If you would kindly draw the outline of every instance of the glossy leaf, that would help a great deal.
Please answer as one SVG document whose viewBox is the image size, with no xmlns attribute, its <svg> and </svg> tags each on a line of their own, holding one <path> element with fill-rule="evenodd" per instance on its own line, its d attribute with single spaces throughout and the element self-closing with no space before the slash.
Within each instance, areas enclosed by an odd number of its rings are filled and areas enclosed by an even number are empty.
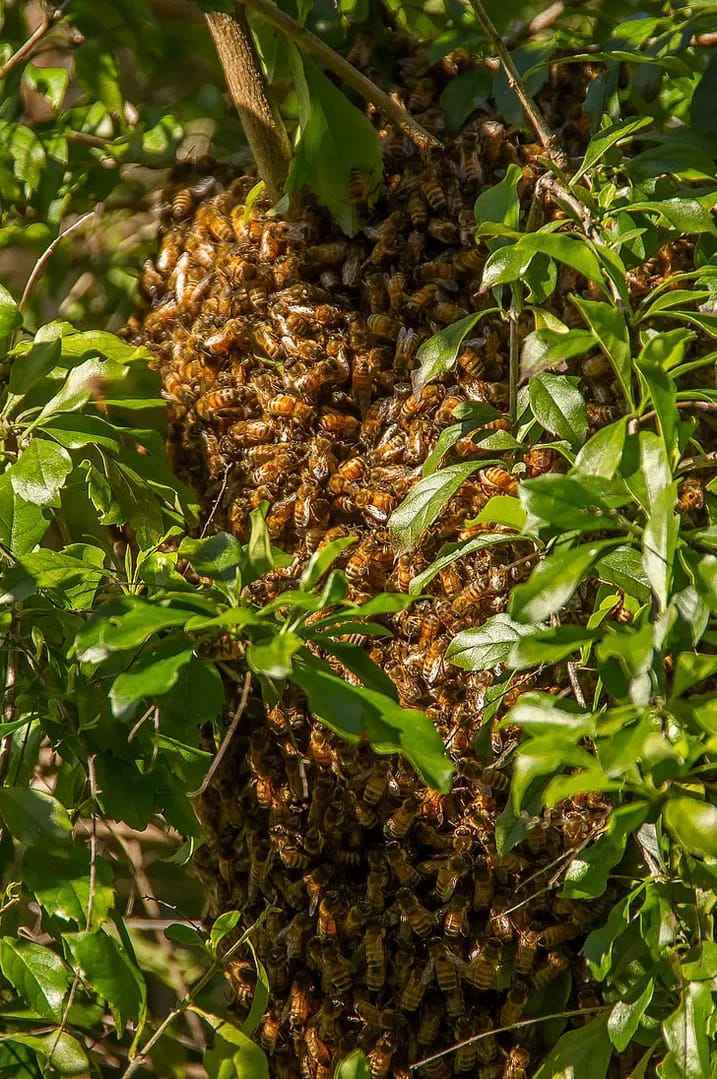
<svg viewBox="0 0 717 1079">
<path fill-rule="evenodd" d="M 368 1059 L 362 1051 L 357 1049 L 352 1052 L 341 1061 L 337 1066 L 334 1075 L 334 1079 L 370 1079 L 370 1075 Z"/>
<path fill-rule="evenodd" d="M 584 399 L 576 385 L 563 376 L 543 372 L 530 380 L 530 404 L 535 417 L 547 431 L 556 434 L 574 446 L 579 446 L 584 442 L 587 432 L 587 417 Z"/>
<path fill-rule="evenodd" d="M 607 1030 L 607 1015 L 600 1015 L 585 1026 L 567 1033 L 562 1036 L 535 1074 L 534 1079 L 577 1079 L 605 1079 L 612 1052 Z"/>
<path fill-rule="evenodd" d="M 576 172 L 571 176 L 571 186 L 576 184 L 581 177 L 592 169 L 608 152 L 612 147 L 629 138 L 639 130 L 650 125 L 650 117 L 644 116 L 625 119 L 601 128 L 591 139 L 582 161 Z"/>
<path fill-rule="evenodd" d="M 467 556 L 476 551 L 511 541 L 514 537 L 498 534 L 484 534 L 463 542 L 449 545 L 449 549 L 437 558 L 424 570 L 410 581 L 409 593 L 412 597 L 419 595 L 432 580 L 447 566 Z"/>
<path fill-rule="evenodd" d="M 582 314 L 594 337 L 604 354 L 611 363 L 628 403 L 632 405 L 632 368 L 630 334 L 624 315 L 614 304 L 603 301 L 592 301 L 579 296 L 573 296 L 572 300 Z"/>
<path fill-rule="evenodd" d="M 29 845 L 63 845 L 68 843 L 72 830 L 72 824 L 66 809 L 59 800 L 44 791 L 34 788 L 16 786 L 0 788 L 0 814 L 7 828 L 16 839 Z"/>
<path fill-rule="evenodd" d="M 558 612 L 568 601 L 605 549 L 605 543 L 583 546 L 570 550 L 559 550 L 541 562 L 534 570 L 527 582 L 514 588 L 509 605 L 509 612 L 512 618 L 519 622 L 541 622 Z"/>
<path fill-rule="evenodd" d="M 663 819 L 667 830 L 680 847 L 702 857 L 717 857 L 717 807 L 699 798 L 677 796 L 668 798 L 663 810 Z"/>
<path fill-rule="evenodd" d="M 464 481 L 480 467 L 484 467 L 488 462 L 469 461 L 449 466 L 420 480 L 412 489 L 401 505 L 393 513 L 389 521 L 389 527 L 396 537 L 401 549 L 409 549 L 415 546 L 423 533 L 434 521 L 450 498 L 454 495 Z"/>
<path fill-rule="evenodd" d="M 680 524 L 675 509 L 677 485 L 673 483 L 656 498 L 642 536 L 643 565 L 660 608 L 664 609 L 667 604 L 672 576 L 673 558 L 677 543 Z"/>
<path fill-rule="evenodd" d="M 412 375 L 412 386 L 414 395 L 418 396 L 429 381 L 450 371 L 455 364 L 462 341 L 479 320 L 485 316 L 496 312 L 498 308 L 491 308 L 467 316 L 439 331 L 420 346 L 416 358 L 420 366 Z"/>
<path fill-rule="evenodd" d="M 79 965 L 95 989 L 108 1003 L 118 1035 L 122 1034 L 127 1022 L 131 1021 L 141 1026 L 146 1012 L 146 988 L 142 974 L 121 945 L 103 930 L 91 932 L 81 932 L 63 935 L 63 939 L 75 963 Z"/>
<path fill-rule="evenodd" d="M 498 614 L 489 619 L 479 628 L 463 630 L 452 639 L 445 653 L 445 661 L 464 670 L 485 670 L 493 668 L 506 661 L 516 643 L 523 637 L 537 632 L 543 627 L 514 621 L 506 614 Z"/>
<path fill-rule="evenodd" d="M 68 848 L 62 851 L 49 851 L 44 847 L 31 847 L 24 853 L 22 865 L 24 883 L 34 894 L 38 902 L 46 909 L 52 911 L 54 917 L 76 924 L 78 928 L 86 928 L 90 888 L 89 850 L 85 848 Z M 92 928 L 98 927 L 108 916 L 114 905 L 113 873 L 111 865 L 103 859 L 96 859 L 92 911 Z"/>
<path fill-rule="evenodd" d="M 608 1032 L 610 1039 L 619 1054 L 625 1051 L 635 1035 L 643 1016 L 653 997 L 655 986 L 654 981 L 650 979 L 642 992 L 634 1002 L 630 1003 L 619 1001 L 614 1005 L 608 1020 Z"/>
<path fill-rule="evenodd" d="M 668 1048 L 668 1054 L 658 1067 L 657 1072 L 660 1079 L 703 1079 L 710 1072 L 710 1040 L 707 1030 L 707 1018 L 712 1011 L 712 1001 L 709 988 L 704 982 L 690 982 L 683 986 L 679 1006 L 662 1022 L 662 1033 Z"/>
<path fill-rule="evenodd" d="M 31 941 L 4 937 L 0 942 L 0 965 L 4 976 L 27 1004 L 39 1017 L 59 1023 L 62 1017 L 66 996 L 72 980 L 72 973 L 62 958 L 49 948 Z"/>
</svg>

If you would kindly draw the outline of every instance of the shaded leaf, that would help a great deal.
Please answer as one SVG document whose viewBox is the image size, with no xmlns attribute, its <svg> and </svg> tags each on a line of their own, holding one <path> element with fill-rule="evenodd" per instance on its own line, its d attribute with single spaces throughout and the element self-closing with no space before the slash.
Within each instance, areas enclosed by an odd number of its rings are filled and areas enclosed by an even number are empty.
<svg viewBox="0 0 717 1079">
<path fill-rule="evenodd" d="M 59 800 L 43 791 L 33 788 L 16 786 L 0 788 L 0 814 L 6 826 L 16 839 L 29 845 L 63 845 L 68 843 L 72 830 L 72 824 L 66 809 Z"/>
<path fill-rule="evenodd" d="M 412 489 L 404 501 L 393 513 L 389 521 L 389 527 L 399 542 L 401 549 L 413 548 L 423 533 L 435 520 L 444 506 L 469 476 L 480 467 L 485 467 L 486 461 L 468 461 L 449 466 L 420 480 Z"/>
<path fill-rule="evenodd" d="M 127 1023 L 131 1021 L 142 1026 L 146 1011 L 146 990 L 143 975 L 122 946 L 102 929 L 92 932 L 81 932 L 63 935 L 63 939 L 75 962 L 81 967 L 92 986 L 108 1003 L 118 1035 L 122 1034 Z"/>
<path fill-rule="evenodd" d="M 548 372 L 543 372 L 530 380 L 529 390 L 531 408 L 535 417 L 546 430 L 563 438 L 573 446 L 578 446 L 584 442 L 588 429 L 585 401 L 577 386 L 565 376 L 555 375 Z"/>
<path fill-rule="evenodd" d="M 72 980 L 72 973 L 62 958 L 50 949 L 31 941 L 4 937 L 0 942 L 0 963 L 3 975 L 17 991 L 20 996 L 39 1017 L 59 1023 L 62 1017 L 66 995 Z"/>
</svg>

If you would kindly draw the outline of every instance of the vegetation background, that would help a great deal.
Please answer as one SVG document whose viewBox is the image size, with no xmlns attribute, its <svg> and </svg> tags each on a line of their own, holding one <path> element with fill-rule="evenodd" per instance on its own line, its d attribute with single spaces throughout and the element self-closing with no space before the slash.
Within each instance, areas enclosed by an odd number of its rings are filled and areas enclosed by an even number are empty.
<svg viewBox="0 0 717 1079">
<path fill-rule="evenodd" d="M 243 1024 L 234 1022 L 222 972 L 238 952 L 251 956 L 251 931 L 237 911 L 205 926 L 203 893 L 187 864 L 203 833 L 191 806 L 212 762 L 198 730 L 212 728 L 220 745 L 250 670 L 269 700 L 312 661 L 310 614 L 333 609 L 335 629 L 372 613 L 344 602 L 332 547 L 311 562 L 295 589 L 303 620 L 253 608 L 244 589 L 285 556 L 272 547 L 259 510 L 247 545 L 225 534 L 200 536 L 195 495 L 171 474 L 164 447 L 165 403 L 148 355 L 114 335 L 141 304 L 136 283 L 143 263 L 156 249 L 163 186 L 180 163 L 242 171 L 251 159 L 202 11 L 185 0 L 70 0 L 55 10 L 38 3 L 0 4 L 0 240 L 2 373 L 0 519 L 4 704 L 0 751 L 3 899 L 0 909 L 0 1071 L 9 1076 L 112 1074 L 259 1076 L 272 1074 L 267 1056 L 252 1041 L 266 1003 L 265 975 L 258 964 L 256 998 Z M 595 66 L 586 102 L 592 136 L 581 163 L 566 164 L 547 141 L 542 162 L 565 223 L 560 232 L 520 218 L 510 175 L 477 209 L 478 239 L 488 257 L 481 282 L 507 314 L 530 304 L 536 325 L 519 358 L 530 374 L 513 402 L 511 460 L 519 464 L 525 446 L 547 446 L 567 463 L 565 472 L 520 483 L 520 498 L 494 499 L 483 518 L 527 537 L 541 557 L 528 582 L 515 589 L 508 614 L 460 635 L 447 658 L 463 669 L 527 670 L 549 661 L 591 671 L 590 691 L 564 699 L 533 692 L 514 705 L 509 722 L 524 729 L 502 841 L 507 854 L 528 820 L 566 796 L 607 791 L 615 804 L 608 824 L 570 864 L 560 885 L 564 896 L 606 903 L 603 924 L 588 937 L 586 953 L 603 997 L 587 1026 L 552 1023 L 553 1047 L 534 1074 L 601 1079 L 625 1057 L 632 1078 L 698 1079 L 717 1074 L 717 952 L 713 922 L 717 857 L 714 771 L 717 573 L 713 492 L 717 259 L 714 216 L 717 145 L 717 13 L 714 5 L 613 0 L 566 4 L 358 1 L 280 6 L 346 57 L 361 30 L 380 38 L 399 29 L 424 41 L 433 61 L 460 47 L 487 60 L 441 103 L 453 131 L 479 109 L 532 131 L 481 14 L 486 12 L 534 95 L 552 62 Z M 280 33 L 248 4 L 263 63 L 297 145 L 293 188 L 310 187 L 339 217 L 351 168 L 370 169 L 375 146 L 354 162 L 327 162 L 304 137 L 322 92 L 302 105 Z M 431 787 L 446 790 L 453 770 L 425 716 L 399 707 L 365 666 L 363 684 L 350 689 L 368 732 L 376 716 Z M 464 477 L 438 456 L 391 523 L 406 547 L 430 526 Z M 589 436 L 585 403 L 570 364 L 597 349 L 611 365 L 624 397 L 624 414 Z M 578 298 L 579 332 L 539 315 L 557 281 L 556 266 L 568 266 L 594 286 L 593 299 Z M 423 384 L 451 369 L 468 324 L 442 332 L 419 357 Z M 551 620 L 589 580 L 596 599 L 586 618 Z M 469 418 L 447 429 L 443 453 L 462 435 L 487 433 Z M 380 1076 L 379 1063 L 356 1056 L 340 1076 Z M 566 1012 L 563 982 L 546 1001 L 543 1015 Z M 242 645 L 236 664 L 222 659 L 227 633 Z M 332 698 L 312 701 L 313 711 L 334 710 Z M 361 115 L 349 88 L 346 115 Z"/>
</svg>

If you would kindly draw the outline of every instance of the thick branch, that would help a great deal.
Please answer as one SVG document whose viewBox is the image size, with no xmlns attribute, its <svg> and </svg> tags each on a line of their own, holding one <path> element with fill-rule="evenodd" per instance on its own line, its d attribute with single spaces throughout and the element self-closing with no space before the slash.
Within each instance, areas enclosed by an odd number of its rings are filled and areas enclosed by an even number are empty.
<svg viewBox="0 0 717 1079">
<path fill-rule="evenodd" d="M 377 87 L 373 82 L 310 31 L 302 27 L 271 0 L 241 0 L 244 4 L 259 13 L 302 49 L 311 54 L 381 112 L 418 146 L 423 151 L 432 148 L 440 148 L 441 143 L 417 122 L 403 106 Z"/>
<path fill-rule="evenodd" d="M 272 199 L 278 200 L 287 175 L 291 154 L 289 139 L 278 111 L 272 106 L 265 80 L 243 11 L 238 11 L 236 17 L 220 12 L 207 13 L 206 18 L 225 76 L 226 80 L 259 172 Z"/>
</svg>

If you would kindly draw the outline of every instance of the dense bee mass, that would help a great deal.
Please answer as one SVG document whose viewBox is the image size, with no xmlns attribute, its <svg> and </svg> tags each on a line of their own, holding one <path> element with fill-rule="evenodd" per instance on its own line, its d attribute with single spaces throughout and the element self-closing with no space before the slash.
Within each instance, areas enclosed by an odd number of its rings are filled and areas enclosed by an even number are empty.
<svg viewBox="0 0 717 1079">
<path fill-rule="evenodd" d="M 151 302 L 140 335 L 153 351 L 172 407 L 174 458 L 202 494 L 215 524 L 245 536 L 248 513 L 262 501 L 269 502 L 268 526 L 274 542 L 297 555 L 289 568 L 268 574 L 255 588 L 260 599 L 289 587 L 312 551 L 342 535 L 359 537 L 339 560 L 356 602 L 382 589 L 404 591 L 446 541 L 469 538 L 487 527 L 470 523 L 493 494 L 515 494 L 518 477 L 467 436 L 456 443 L 444 460 L 486 459 L 487 464 L 462 485 L 416 551 L 396 555 L 386 522 L 420 475 L 425 460 L 461 402 L 489 403 L 499 414 L 489 428 L 508 430 L 507 324 L 488 315 L 462 344 L 455 370 L 414 394 L 411 378 L 420 344 L 448 324 L 493 302 L 478 292 L 484 256 L 475 244 L 473 206 L 477 193 L 500 178 L 511 161 L 523 168 L 522 194 L 528 199 L 537 168 L 524 135 L 482 115 L 472 119 L 457 139 L 447 139 L 436 97 L 467 61 L 456 54 L 433 67 L 418 55 L 403 62 L 401 96 L 423 124 L 446 141 L 446 150 L 423 155 L 390 128 L 379 128 L 386 163 L 383 190 L 361 233 L 347 240 L 310 206 L 292 221 L 269 217 L 264 200 L 246 201 L 255 178 L 186 187 L 173 195 L 156 264 L 147 267 L 143 284 Z M 570 970 L 581 999 L 596 999 L 578 952 L 586 932 L 605 906 L 555 899 L 554 874 L 604 821 L 609 807 L 601 797 L 576 799 L 530 821 L 527 837 L 504 857 L 498 853 L 495 822 L 506 806 L 514 730 L 484 730 L 480 761 L 473 749 L 487 698 L 500 696 L 496 719 L 536 680 L 524 675 L 505 685 L 491 673 L 465 674 L 444 663 L 445 648 L 457 631 L 504 610 L 511 586 L 530 572 L 529 548 L 518 542 L 478 551 L 441 570 L 426 590 L 431 594 L 388 621 L 393 638 L 355 638 L 396 683 L 402 703 L 426 710 L 459 768 L 453 789 L 446 797 L 424 788 L 404 762 L 346 746 L 309 719 L 298 698 L 290 697 L 264 715 L 255 707 L 250 732 L 238 737 L 200 806 L 207 837 L 196 864 L 212 891 L 212 913 L 239 907 L 249 924 L 271 906 L 254 939 L 271 984 L 271 1001 L 258 1036 L 271 1058 L 271 1076 L 329 1079 L 339 1058 L 357 1046 L 366 1050 L 373 1079 L 407 1079 L 409 1065 L 456 1043 L 519 1021 L 541 990 Z M 454 1073 L 521 1079 L 542 1049 L 540 1036 L 530 1029 L 491 1035 L 425 1065 L 418 1074 L 439 1079 Z M 608 369 L 592 370 L 594 425 L 611 418 Z M 256 974 L 243 961 L 230 972 L 238 1009 L 249 1007 Z M 524 473 L 533 477 L 559 465 L 550 451 L 535 447 L 524 456 Z M 348 192 L 358 203 L 365 198 L 363 178 L 355 175 Z M 563 113 L 579 136 L 566 87 Z M 559 299 L 561 317 L 574 324 L 574 311 Z M 344 676 L 353 677 L 334 657 L 326 657 Z M 683 500 L 695 499 L 685 480 Z"/>
</svg>

